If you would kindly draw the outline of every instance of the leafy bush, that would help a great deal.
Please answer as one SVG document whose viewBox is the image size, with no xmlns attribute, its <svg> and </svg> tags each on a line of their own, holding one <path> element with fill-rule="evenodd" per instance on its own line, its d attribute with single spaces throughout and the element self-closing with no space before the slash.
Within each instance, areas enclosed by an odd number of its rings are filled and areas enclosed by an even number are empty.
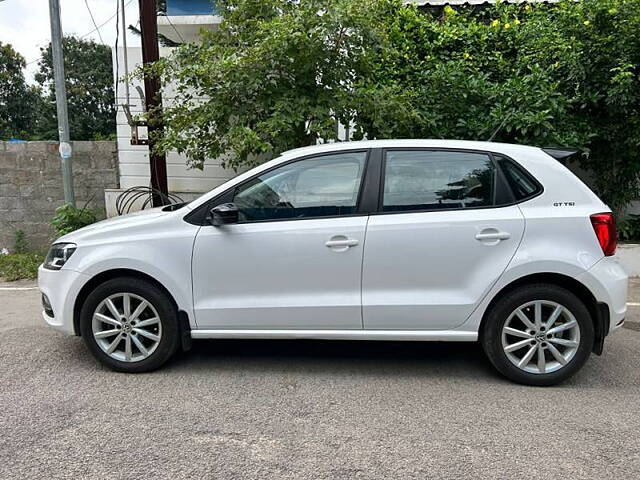
<svg viewBox="0 0 640 480">
<path fill-rule="evenodd" d="M 15 254 L 4 255 L 0 254 L 0 277 L 4 277 L 8 281 L 13 281 L 23 279 L 35 279 L 37 276 L 37 270 L 39 266 L 44 260 L 44 256 L 37 253 L 13 253 Z"/>
<path fill-rule="evenodd" d="M 625 241 L 640 240 L 640 215 L 631 214 L 628 218 L 619 222 L 618 227 L 618 231 L 619 239 Z"/>
<path fill-rule="evenodd" d="M 24 231 L 20 229 L 15 230 L 14 248 L 13 253 L 26 253 L 29 249 L 29 248 Z"/>
<path fill-rule="evenodd" d="M 68 203 L 56 208 L 56 214 L 51 221 L 51 224 L 58 234 L 60 236 L 64 235 L 96 222 L 97 220 L 96 212 L 85 207 L 79 209 Z"/>
<path fill-rule="evenodd" d="M 338 137 L 336 123 L 348 124 L 355 138 L 443 138 L 502 141 L 547 146 L 574 146 L 585 152 L 580 164 L 593 173 L 595 190 L 617 211 L 639 194 L 640 150 L 640 3 L 636 0 L 594 0 L 517 4 L 499 3 L 485 8 L 465 7 L 421 10 L 400 0 L 322 0 L 303 2 L 284 0 L 221 0 L 219 4 L 224 20 L 217 31 L 203 33 L 202 43 L 180 46 L 172 56 L 159 62 L 152 72 L 161 76 L 164 85 L 176 85 L 176 101 L 163 112 L 167 133 L 159 148 L 176 149 L 189 157 L 191 166 L 202 167 L 205 158 L 222 157 L 230 167 L 250 165 L 284 150 Z"/>
</svg>

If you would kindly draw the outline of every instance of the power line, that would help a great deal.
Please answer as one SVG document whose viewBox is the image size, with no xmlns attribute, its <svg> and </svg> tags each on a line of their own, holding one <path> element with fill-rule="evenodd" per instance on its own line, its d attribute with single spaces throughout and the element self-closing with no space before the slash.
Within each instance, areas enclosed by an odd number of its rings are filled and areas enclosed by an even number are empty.
<svg viewBox="0 0 640 480">
<path fill-rule="evenodd" d="M 172 22 L 171 23 L 170 17 L 165 14 L 164 13 L 164 18 L 166 18 L 168 22 L 180 39 L 182 43 L 186 43 L 184 39 L 180 33 L 176 28 Z"/>
<path fill-rule="evenodd" d="M 101 35 L 99 28 L 96 23 L 93 15 L 88 3 L 88 0 L 85 0 L 85 4 L 93 24 L 97 32 L 100 39 L 101 43 L 105 43 Z M 116 16 L 117 14 L 117 9 L 116 11 Z"/>
<path fill-rule="evenodd" d="M 95 28 L 85 34 L 78 37 L 79 39 L 83 39 L 85 38 L 104 26 L 112 20 L 118 15 L 118 9 L 115 14 L 111 16 L 106 20 Z M 25 66 L 27 66 L 39 61 L 41 59 L 39 58 L 28 62 L 27 62 Z M 125 5 L 125 9 L 126 8 L 133 0 L 129 0 Z M 47 43 L 42 43 L 38 45 L 38 47 L 42 47 L 42 46 Z"/>
<path fill-rule="evenodd" d="M 114 18 L 118 15 L 118 9 L 116 9 L 116 13 L 110 17 L 97 27 L 93 30 L 79 37 L 81 39 L 82 39 L 88 36 L 98 29 L 101 28 L 108 23 Z M 130 4 L 133 0 L 129 0 L 125 5 L 125 8 Z"/>
</svg>

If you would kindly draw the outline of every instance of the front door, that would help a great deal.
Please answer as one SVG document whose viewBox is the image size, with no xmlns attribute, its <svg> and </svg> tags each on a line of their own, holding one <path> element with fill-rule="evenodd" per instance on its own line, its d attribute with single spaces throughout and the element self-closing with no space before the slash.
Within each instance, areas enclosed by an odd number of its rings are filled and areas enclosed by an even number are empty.
<svg viewBox="0 0 640 480">
<path fill-rule="evenodd" d="M 368 224 L 363 269 L 363 317 L 365 329 L 451 329 L 462 324 L 500 276 L 515 253 L 524 231 L 524 219 L 518 207 L 509 204 L 511 200 L 502 187 L 496 165 L 489 154 L 476 152 L 425 150 L 387 150 L 383 158 L 384 179 L 380 212 L 371 216 Z"/>
<path fill-rule="evenodd" d="M 302 159 L 279 166 L 242 183 L 227 195 L 239 209 L 239 223 L 217 227 L 206 225 L 201 228 L 195 240 L 192 263 L 194 303 L 197 327 L 201 329 L 361 329 L 361 269 L 367 216 L 358 214 L 358 198 L 367 156 L 367 151 L 347 151 Z"/>
</svg>

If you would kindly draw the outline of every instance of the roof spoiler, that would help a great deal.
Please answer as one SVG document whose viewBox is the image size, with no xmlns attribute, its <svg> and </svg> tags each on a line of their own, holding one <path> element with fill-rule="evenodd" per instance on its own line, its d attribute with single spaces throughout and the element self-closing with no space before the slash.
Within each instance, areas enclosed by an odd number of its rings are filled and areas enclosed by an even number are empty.
<svg viewBox="0 0 640 480">
<path fill-rule="evenodd" d="M 542 150 L 547 154 L 561 163 L 564 164 L 572 157 L 576 155 L 580 152 L 578 149 L 572 148 L 543 148 Z"/>
</svg>

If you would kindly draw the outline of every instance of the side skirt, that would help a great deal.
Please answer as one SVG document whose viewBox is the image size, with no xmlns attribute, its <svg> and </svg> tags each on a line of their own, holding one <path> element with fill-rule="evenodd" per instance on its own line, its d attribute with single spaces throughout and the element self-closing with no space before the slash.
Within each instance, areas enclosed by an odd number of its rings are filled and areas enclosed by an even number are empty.
<svg viewBox="0 0 640 480">
<path fill-rule="evenodd" d="M 193 339 L 222 338 L 247 339 L 316 339 L 339 340 L 378 340 L 401 341 L 477 341 L 478 337 L 477 332 L 446 330 L 418 331 L 404 330 L 400 331 L 390 330 L 324 330 L 260 329 L 197 329 L 190 332 Z"/>
</svg>

